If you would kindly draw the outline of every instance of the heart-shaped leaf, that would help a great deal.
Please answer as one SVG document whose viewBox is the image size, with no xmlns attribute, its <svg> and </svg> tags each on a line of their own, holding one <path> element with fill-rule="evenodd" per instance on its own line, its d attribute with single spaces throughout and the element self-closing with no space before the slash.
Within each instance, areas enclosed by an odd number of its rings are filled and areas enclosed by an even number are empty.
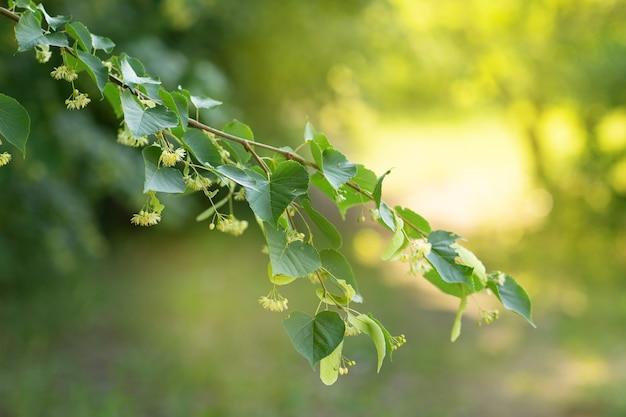
<svg viewBox="0 0 626 417">
<path fill-rule="evenodd" d="M 0 93 L 0 134 L 10 143 L 17 147 L 25 157 L 26 150 L 25 146 L 30 132 L 30 118 L 25 108 L 16 100 L 11 97 Z"/>
<path fill-rule="evenodd" d="M 284 327 L 296 350 L 308 360 L 313 367 L 322 359 L 332 354 L 341 343 L 343 341 L 345 329 L 345 324 L 337 312 L 323 311 L 312 317 L 302 312 L 294 311 L 283 322 Z"/>
<path fill-rule="evenodd" d="M 319 254 L 313 246 L 300 240 L 289 242 L 285 231 L 266 222 L 263 223 L 268 247 L 272 271 L 276 275 L 284 275 L 292 277 L 301 277 L 313 272 L 318 269 L 321 265 Z"/>
<path fill-rule="evenodd" d="M 121 95 L 121 102 L 124 115 L 125 121 L 132 134 L 137 137 L 153 134 L 163 129 L 176 127 L 179 121 L 178 117 L 175 113 L 168 110 L 163 106 L 157 105 L 156 107 L 144 109 L 137 101 L 130 91 L 126 90 Z"/>
</svg>

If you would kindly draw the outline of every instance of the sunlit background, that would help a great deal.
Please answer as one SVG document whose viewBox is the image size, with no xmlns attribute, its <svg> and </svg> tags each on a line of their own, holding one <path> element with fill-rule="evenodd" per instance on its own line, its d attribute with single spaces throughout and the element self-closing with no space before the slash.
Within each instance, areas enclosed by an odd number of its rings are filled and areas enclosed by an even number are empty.
<svg viewBox="0 0 626 417">
<path fill-rule="evenodd" d="M 181 86 L 225 103 L 199 116 L 217 128 L 236 118 L 252 126 L 256 139 L 279 146 L 300 144 L 307 119 L 350 158 L 381 174 L 392 168 L 382 188 L 388 202 L 408 206 L 428 218 L 434 227 L 458 232 L 489 268 L 506 270 L 530 291 L 537 330 L 509 311 L 492 325 L 477 327 L 476 311 L 469 309 L 459 341 L 448 342 L 456 301 L 439 294 L 422 280 L 408 276 L 402 266 L 378 260 L 389 237 L 372 223 L 357 224 L 355 211 L 343 223 L 345 253 L 353 260 L 367 307 L 395 333 L 405 333 L 409 343 L 376 375 L 374 348 L 364 337 L 351 343 L 348 355 L 359 363 L 332 388 L 324 387 L 306 361 L 295 352 L 281 326 L 283 316 L 264 312 L 255 300 L 269 290 L 260 234 L 255 229 L 238 238 L 222 235 L 193 219 L 205 208 L 201 197 L 168 198 L 162 224 L 148 231 L 130 226 L 129 217 L 143 205 L 141 154 L 114 143 L 118 122 L 105 102 L 92 101 L 87 111 L 68 112 L 62 103 L 71 91 L 48 76 L 52 66 L 36 64 L 32 53 L 15 54 L 12 21 L 0 21 L 0 91 L 18 99 L 29 110 L 33 123 L 26 160 L 17 157 L 0 171 L 0 416 L 378 416 L 384 415 L 463 416 L 625 416 L 626 356 L 623 352 L 626 307 L 626 121 L 626 2 L 615 0 L 367 0 L 321 1 L 155 0 L 81 2 L 43 1 L 50 14 L 71 14 L 93 32 L 112 38 L 120 51 L 137 57 L 171 89 Z M 305 284 L 285 289 L 291 306 L 316 308 Z M 321 199 L 319 208 L 334 219 L 340 216 Z"/>
</svg>

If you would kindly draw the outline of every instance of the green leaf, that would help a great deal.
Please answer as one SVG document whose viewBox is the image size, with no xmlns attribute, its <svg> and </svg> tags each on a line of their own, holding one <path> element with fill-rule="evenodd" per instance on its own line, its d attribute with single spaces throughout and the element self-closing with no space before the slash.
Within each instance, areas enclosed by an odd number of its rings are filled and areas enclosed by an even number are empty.
<svg viewBox="0 0 626 417">
<path fill-rule="evenodd" d="M 145 167 L 144 194 L 150 191 L 172 193 L 181 193 L 185 192 L 186 188 L 181 172 L 176 169 L 168 167 L 159 167 L 159 160 L 161 153 L 161 148 L 154 146 L 148 146 L 142 150 Z"/>
<path fill-rule="evenodd" d="M 340 202 L 336 203 L 336 198 L 338 193 L 321 174 L 316 173 L 311 176 L 311 182 L 332 200 L 338 207 L 342 217 L 345 221 L 345 216 L 348 209 L 354 206 L 366 204 L 371 201 L 367 196 L 345 185 L 340 188 L 343 198 Z M 359 164 L 357 167 L 357 173 L 350 181 L 363 190 L 371 193 L 374 189 L 377 179 L 375 174 L 370 170 Z"/>
<path fill-rule="evenodd" d="M 92 47 L 97 50 L 102 50 L 106 52 L 106 53 L 110 53 L 114 48 L 115 44 L 110 38 L 98 35 L 91 34 L 92 43 Z"/>
<path fill-rule="evenodd" d="M 111 82 L 107 82 L 103 92 L 105 97 L 110 104 L 115 114 L 118 119 L 123 117 L 124 115 L 121 103 L 121 97 L 120 99 L 121 93 L 120 88 L 116 85 Z"/>
<path fill-rule="evenodd" d="M 461 334 L 462 321 L 462 317 L 466 309 L 467 305 L 467 298 L 464 293 L 460 298 L 460 302 L 451 331 L 451 342 L 455 342 Z"/>
<path fill-rule="evenodd" d="M 95 56 L 87 52 L 78 51 L 77 55 L 79 60 L 84 64 L 88 73 L 92 79 L 96 84 L 102 95 L 103 93 L 108 81 L 108 69 L 103 65 L 101 60 Z"/>
<path fill-rule="evenodd" d="M 283 325 L 296 350 L 309 361 L 313 368 L 322 359 L 332 354 L 344 339 L 345 325 L 338 313 L 329 311 L 324 311 L 319 313 L 314 317 L 298 311 L 294 311 L 283 321 Z"/>
<path fill-rule="evenodd" d="M 301 201 L 304 209 L 313 222 L 319 229 L 327 240 L 329 241 L 333 248 L 337 249 L 342 246 L 342 236 L 334 225 L 323 215 L 312 207 L 311 201 L 308 196 L 301 196 Z"/>
<path fill-rule="evenodd" d="M 25 108 L 16 100 L 4 94 L 0 93 L 0 134 L 10 143 L 19 149 L 24 157 L 26 156 L 26 144 L 30 131 L 30 118 Z"/>
<path fill-rule="evenodd" d="M 187 101 L 184 95 L 178 92 L 167 92 L 164 88 L 159 89 L 159 94 L 163 102 L 167 108 L 176 113 L 178 117 L 183 130 L 183 132 L 187 130 L 189 116 L 188 115 L 188 108 Z"/>
<path fill-rule="evenodd" d="M 396 229 L 392 238 L 390 242 L 383 252 L 381 256 L 381 260 L 388 260 L 393 258 L 405 245 L 404 224 L 403 220 L 399 217 L 395 217 Z"/>
<path fill-rule="evenodd" d="M 178 125 L 178 118 L 175 113 L 168 110 L 163 106 L 158 106 L 144 109 L 142 105 L 135 98 L 130 91 L 126 90 L 121 95 L 121 102 L 124 115 L 125 121 L 131 132 L 136 137 L 140 137 L 146 135 L 154 134 L 163 129 L 175 127 Z"/>
<path fill-rule="evenodd" d="M 378 178 L 375 185 L 373 193 L 374 200 L 380 216 L 380 221 L 382 225 L 386 227 L 393 232 L 396 232 L 396 227 L 393 212 L 386 203 L 382 202 L 382 185 L 384 178 L 392 171 L 388 169 L 388 171 Z"/>
<path fill-rule="evenodd" d="M 395 210 L 405 221 L 405 230 L 410 237 L 415 238 L 419 238 L 423 236 L 414 228 L 420 229 L 423 233 L 428 234 L 431 232 L 431 227 L 428 221 L 421 216 L 410 209 L 401 207 L 396 205 Z"/>
<path fill-rule="evenodd" d="M 298 196 L 307 193 L 309 174 L 302 165 L 294 161 L 283 161 L 277 165 L 269 180 L 254 170 L 248 169 L 243 169 L 228 165 L 218 167 L 218 171 L 244 187 L 246 194 L 246 198 L 253 212 L 261 219 L 275 225 L 289 204 Z"/>
<path fill-rule="evenodd" d="M 518 314 L 524 318 L 534 327 L 537 327 L 532 320 L 531 309 L 531 302 L 526 290 L 518 284 L 514 278 L 506 274 L 503 285 L 499 285 L 493 280 L 488 281 L 487 287 L 488 286 L 502 303 L 505 308 Z"/>
<path fill-rule="evenodd" d="M 315 129 L 312 124 L 308 121 L 307 121 L 305 125 L 304 134 L 304 141 L 307 142 L 312 141 L 314 138 L 316 133 Z"/>
<path fill-rule="evenodd" d="M 352 287 L 358 295 L 358 289 L 353 270 L 350 264 L 341 252 L 333 249 L 324 249 L 319 252 L 322 266 L 335 280 L 343 280 Z"/>
<path fill-rule="evenodd" d="M 476 287 L 480 286 L 480 288 L 476 288 L 476 290 L 482 289 L 487 283 L 488 279 L 485 267 L 481 261 L 470 251 L 466 248 L 457 243 L 451 245 L 452 248 L 455 249 L 460 259 L 460 263 L 467 266 L 473 268 L 473 276 L 477 279 L 473 280 Z"/>
<path fill-rule="evenodd" d="M 254 141 L 254 136 L 252 131 L 249 126 L 237 120 L 234 120 L 227 124 L 223 129 L 224 132 L 237 137 L 250 141 Z M 251 155 L 245 148 L 243 145 L 237 142 L 230 141 L 223 144 L 231 151 L 231 156 L 241 163 L 244 164 L 250 159 Z"/>
<path fill-rule="evenodd" d="M 329 355 L 321 359 L 320 364 L 320 378 L 323 383 L 328 386 L 333 385 L 337 381 L 339 373 L 339 369 L 341 365 L 342 352 L 343 346 L 343 340 L 333 352 Z"/>
<path fill-rule="evenodd" d="M 386 343 L 383 331 L 380 325 L 368 315 L 364 314 L 361 314 L 357 316 L 348 315 L 348 319 L 351 324 L 362 332 L 370 336 L 376 348 L 378 359 L 377 368 L 377 372 L 379 372 L 386 354 Z"/>
<path fill-rule="evenodd" d="M 463 294 L 468 293 L 466 284 L 456 283 L 450 283 L 443 280 L 435 268 L 431 270 L 423 274 L 424 278 L 430 282 L 440 290 L 445 293 L 459 298 L 463 296 Z"/>
<path fill-rule="evenodd" d="M 285 231 L 276 227 L 270 223 L 264 222 L 263 224 L 268 247 L 271 266 L 273 274 L 294 277 L 302 277 L 317 270 L 321 265 L 320 257 L 315 248 L 309 244 L 299 240 L 288 242 Z"/>
<path fill-rule="evenodd" d="M 222 159 L 220 155 L 219 150 L 210 138 L 206 136 L 203 132 L 197 129 L 188 129 L 185 133 L 182 139 L 186 146 L 192 154 L 200 163 L 213 167 L 219 166 L 223 164 Z"/>
<path fill-rule="evenodd" d="M 52 17 L 46 11 L 43 4 L 38 4 L 37 7 L 43 14 L 44 17 L 49 26 L 54 30 L 66 23 L 70 22 L 72 18 L 71 16 L 60 16 L 60 15 Z"/>
<path fill-rule="evenodd" d="M 85 25 L 80 22 L 74 22 L 66 24 L 66 30 L 72 38 L 73 38 L 77 41 L 79 46 L 84 50 L 82 51 L 90 52 L 92 47 L 92 41 L 91 34 Z"/>
<path fill-rule="evenodd" d="M 161 81 L 157 78 L 150 77 L 146 72 L 142 63 L 137 59 L 129 56 L 125 54 L 121 54 L 119 58 L 119 64 L 123 79 L 125 83 L 131 85 L 140 84 L 161 84 Z"/>
<path fill-rule="evenodd" d="M 472 278 L 473 269 L 465 265 L 460 265 L 455 261 L 458 255 L 456 251 L 452 246 L 460 236 L 453 233 L 441 230 L 437 230 L 429 234 L 428 240 L 432 247 L 431 251 L 427 257 L 428 260 L 445 282 L 465 284 L 470 291 L 475 292 L 475 287 Z"/>
<path fill-rule="evenodd" d="M 322 151 L 322 163 L 321 167 L 325 177 L 334 189 L 338 189 L 338 187 L 344 184 L 356 175 L 357 169 L 356 165 L 348 161 L 342 153 L 333 148 L 329 148 Z"/>
<path fill-rule="evenodd" d="M 189 95 L 188 97 L 194 106 L 198 109 L 211 109 L 219 106 L 223 104 L 222 102 L 213 99 L 209 97 Z"/>
<path fill-rule="evenodd" d="M 32 12 L 26 10 L 22 15 L 16 26 L 15 34 L 18 44 L 18 52 L 21 52 L 29 50 L 40 44 L 63 47 L 69 46 L 67 38 L 65 34 L 61 32 L 58 32 L 46 34 L 41 30 L 40 24 Z"/>
</svg>

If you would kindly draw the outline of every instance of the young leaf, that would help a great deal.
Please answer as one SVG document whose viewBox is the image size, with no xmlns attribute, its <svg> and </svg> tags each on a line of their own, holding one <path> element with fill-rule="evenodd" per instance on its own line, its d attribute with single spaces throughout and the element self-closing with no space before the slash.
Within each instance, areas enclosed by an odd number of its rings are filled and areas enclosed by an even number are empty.
<svg viewBox="0 0 626 417">
<path fill-rule="evenodd" d="M 189 95 L 189 98 L 193 105 L 198 109 L 211 109 L 219 106 L 223 103 L 208 97 Z"/>
<path fill-rule="evenodd" d="M 263 224 L 268 247 L 271 266 L 273 274 L 290 276 L 291 277 L 301 277 L 313 272 L 318 269 L 321 265 L 320 257 L 315 248 L 309 244 L 299 240 L 288 242 L 285 231 L 277 228 L 272 224 L 265 222 Z"/>
<path fill-rule="evenodd" d="M 71 16 L 57 16 L 51 17 L 46 11 L 43 4 L 38 4 L 37 9 L 41 11 L 46 21 L 51 29 L 55 30 L 59 27 L 66 23 L 70 22 L 72 18 Z"/>
<path fill-rule="evenodd" d="M 382 366 L 383 361 L 386 354 L 386 344 L 383 331 L 377 322 L 369 316 L 365 314 L 361 314 L 355 317 L 349 314 L 348 319 L 351 324 L 362 332 L 370 336 L 376 348 L 378 359 L 377 368 L 377 372 L 379 372 Z"/>
<path fill-rule="evenodd" d="M 333 352 L 329 355 L 321 359 L 320 364 L 320 378 L 323 383 L 328 386 L 333 385 L 337 381 L 339 373 L 339 369 L 341 365 L 341 361 L 343 345 L 343 340 Z"/>
<path fill-rule="evenodd" d="M 176 113 L 178 117 L 183 131 L 187 130 L 189 116 L 188 115 L 188 108 L 187 101 L 184 95 L 180 93 L 176 92 L 167 92 L 165 89 L 161 88 L 159 90 L 159 95 L 167 108 Z"/>
<path fill-rule="evenodd" d="M 431 251 L 427 257 L 428 260 L 445 282 L 452 283 L 460 283 L 465 284 L 470 291 L 475 291 L 474 283 L 471 278 L 474 269 L 465 265 L 460 265 L 455 262 L 458 255 L 455 249 L 452 246 L 460 236 L 443 230 L 438 230 L 430 233 L 428 240 L 432 246 Z"/>
<path fill-rule="evenodd" d="M 4 94 L 0 93 L 0 134 L 10 143 L 18 148 L 25 158 L 26 152 L 26 144 L 30 130 L 30 118 L 25 108 L 16 100 Z"/>
<path fill-rule="evenodd" d="M 316 133 L 315 129 L 312 124 L 308 121 L 307 121 L 305 125 L 304 136 L 304 141 L 307 142 L 313 140 Z"/>
<path fill-rule="evenodd" d="M 296 350 L 308 360 L 313 367 L 322 359 L 333 353 L 339 344 L 343 341 L 345 329 L 345 324 L 337 312 L 325 311 L 319 313 L 314 317 L 298 311 L 293 311 L 283 322 L 284 327 Z"/>
<path fill-rule="evenodd" d="M 395 217 L 396 229 L 392 238 L 390 242 L 383 252 L 381 256 L 381 260 L 388 260 L 393 258 L 405 245 L 404 224 L 403 220 L 399 217 Z"/>
<path fill-rule="evenodd" d="M 322 233 L 331 244 L 333 248 L 337 249 L 342 246 L 342 236 L 334 225 L 323 215 L 312 207 L 311 201 L 308 196 L 301 196 L 301 201 L 304 209 L 315 225 L 319 228 Z"/>
<path fill-rule="evenodd" d="M 168 110 L 163 106 L 158 106 L 151 108 L 144 109 L 137 101 L 130 91 L 126 90 L 121 95 L 121 102 L 124 115 L 125 121 L 132 134 L 136 137 L 140 137 L 146 135 L 154 134 L 163 129 L 175 127 L 178 125 L 178 118 L 175 113 Z"/>
<path fill-rule="evenodd" d="M 144 194 L 150 191 L 172 193 L 182 193 L 187 189 L 180 171 L 169 167 L 159 168 L 159 160 L 161 153 L 161 149 L 156 146 L 150 146 L 143 149 L 142 153 L 145 166 Z"/>
<path fill-rule="evenodd" d="M 102 50 L 106 52 L 106 53 L 110 53 L 114 48 L 115 44 L 110 38 L 98 35 L 91 34 L 92 43 L 92 47 L 97 50 Z"/>
<path fill-rule="evenodd" d="M 356 165 L 348 161 L 342 153 L 333 148 L 329 148 L 322 151 L 322 162 L 321 166 L 324 176 L 335 190 L 340 186 L 344 184 L 356 175 L 357 169 Z"/>
<path fill-rule="evenodd" d="M 40 44 L 63 47 L 69 46 L 67 38 L 65 34 L 61 32 L 56 32 L 45 35 L 40 26 L 40 24 L 31 11 L 25 11 L 16 26 L 15 33 L 16 39 L 18 43 L 18 52 L 21 52 L 29 50 Z"/>
<path fill-rule="evenodd" d="M 401 207 L 396 205 L 395 210 L 405 221 L 405 230 L 409 236 L 415 238 L 419 238 L 423 236 L 414 228 L 420 229 L 419 230 L 426 234 L 428 234 L 431 232 L 431 228 L 429 222 L 421 216 L 410 209 Z"/>
<path fill-rule="evenodd" d="M 392 211 L 386 203 L 382 202 L 382 185 L 384 178 L 392 171 L 388 169 L 388 171 L 378 178 L 375 185 L 373 193 L 374 200 L 380 216 L 380 220 L 381 224 L 385 226 L 394 233 L 396 231 L 395 218 Z"/>
<path fill-rule="evenodd" d="M 119 58 L 119 64 L 124 82 L 130 85 L 143 84 L 161 84 L 160 79 L 151 77 L 147 74 L 143 65 L 138 59 L 131 57 L 125 54 L 121 54 Z"/>
<path fill-rule="evenodd" d="M 531 316 L 531 302 L 526 290 L 518 284 L 514 278 L 506 274 L 503 285 L 498 285 L 495 281 L 490 280 L 487 285 L 502 303 L 505 308 L 518 314 L 528 321 L 533 327 L 536 327 Z"/>
<path fill-rule="evenodd" d="M 473 268 L 473 276 L 477 278 L 478 281 L 481 288 L 476 288 L 476 290 L 482 289 L 487 283 L 488 279 L 485 267 L 481 261 L 470 251 L 466 248 L 457 243 L 455 243 L 450 246 L 456 250 L 462 264 L 466 265 Z M 474 282 L 474 283 L 476 287 L 476 282 Z"/>
<path fill-rule="evenodd" d="M 208 137 L 201 131 L 197 129 L 188 129 L 185 133 L 182 139 L 186 146 L 192 154 L 200 163 L 213 167 L 219 166 L 223 164 L 223 162 L 218 149 L 209 137 Z"/>
</svg>

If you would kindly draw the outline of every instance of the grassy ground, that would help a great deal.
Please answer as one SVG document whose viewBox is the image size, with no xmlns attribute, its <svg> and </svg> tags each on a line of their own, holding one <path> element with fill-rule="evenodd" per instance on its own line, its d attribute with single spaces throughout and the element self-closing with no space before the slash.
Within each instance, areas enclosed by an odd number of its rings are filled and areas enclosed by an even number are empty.
<svg viewBox="0 0 626 417">
<path fill-rule="evenodd" d="M 0 323 L 3 329 L 0 341 L 0 415 L 5 417 L 72 416 L 318 416 L 336 415 L 361 416 L 402 415 L 447 416 L 619 416 L 626 410 L 621 390 L 626 378 L 626 362 L 619 345 L 623 339 L 624 297 L 609 306 L 606 301 L 607 292 L 590 292 L 585 314 L 569 315 L 549 304 L 555 299 L 536 293 L 538 329 L 532 329 L 512 314 L 505 314 L 497 323 L 478 329 L 471 318 L 465 321 L 463 337 L 453 345 L 448 340 L 453 315 L 425 289 L 394 278 L 403 273 L 391 267 L 361 267 L 357 272 L 368 307 L 395 333 L 405 333 L 409 342 L 376 375 L 374 348 L 364 336 L 348 344 L 348 356 L 359 363 L 333 387 L 324 387 L 306 361 L 295 352 L 281 326 L 283 315 L 264 312 L 255 300 L 270 289 L 265 277 L 266 262 L 257 239 L 232 238 L 208 232 L 201 236 L 156 240 L 149 232 L 118 243 L 112 255 L 94 269 L 25 297 L 4 299 L 0 307 Z M 285 290 L 291 306 L 314 310 L 315 303 L 303 282 Z"/>
</svg>

